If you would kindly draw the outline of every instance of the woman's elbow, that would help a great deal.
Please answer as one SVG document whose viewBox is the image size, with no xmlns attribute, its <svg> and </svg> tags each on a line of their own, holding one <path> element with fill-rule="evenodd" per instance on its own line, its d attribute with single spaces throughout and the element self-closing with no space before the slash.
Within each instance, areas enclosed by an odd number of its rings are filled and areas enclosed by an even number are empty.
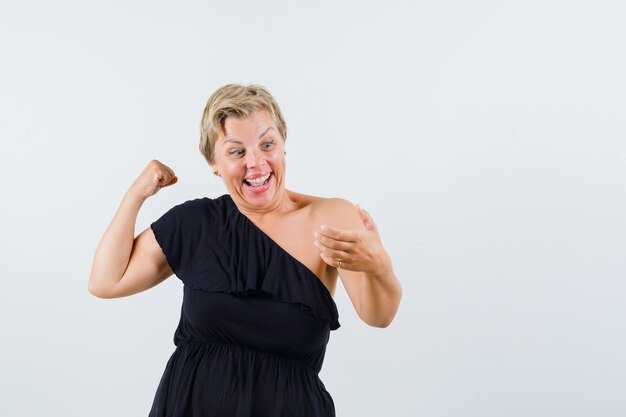
<svg viewBox="0 0 626 417">
<path fill-rule="evenodd" d="M 111 294 L 110 292 L 105 291 L 101 288 L 95 285 L 90 281 L 88 284 L 88 288 L 87 289 L 90 294 L 98 298 L 105 299 L 109 299 L 114 298 Z"/>
</svg>

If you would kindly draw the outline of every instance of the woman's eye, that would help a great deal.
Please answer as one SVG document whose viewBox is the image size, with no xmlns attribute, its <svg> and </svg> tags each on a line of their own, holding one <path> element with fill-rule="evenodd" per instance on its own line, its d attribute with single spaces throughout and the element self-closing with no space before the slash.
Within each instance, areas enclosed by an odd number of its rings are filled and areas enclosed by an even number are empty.
<svg viewBox="0 0 626 417">
<path fill-rule="evenodd" d="M 264 149 L 268 149 L 272 147 L 273 143 L 273 141 L 268 141 L 263 144 Z"/>
<path fill-rule="evenodd" d="M 242 150 L 238 149 L 237 149 L 230 151 L 229 154 L 237 156 L 242 154 L 243 153 Z"/>
</svg>

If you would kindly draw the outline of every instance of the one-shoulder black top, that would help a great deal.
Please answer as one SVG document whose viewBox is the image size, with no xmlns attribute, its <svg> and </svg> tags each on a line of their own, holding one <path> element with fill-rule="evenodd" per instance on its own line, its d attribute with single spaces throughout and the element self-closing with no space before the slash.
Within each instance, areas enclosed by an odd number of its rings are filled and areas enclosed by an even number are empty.
<svg viewBox="0 0 626 417">
<path fill-rule="evenodd" d="M 183 297 L 180 320 L 174 335 L 175 350 L 166 365 L 148 417 L 335 417 L 334 402 L 319 377 L 331 331 L 339 328 L 337 307 L 328 289 L 312 271 L 282 248 L 241 212 L 229 194 L 213 199 L 199 198 L 176 205 L 150 225 L 175 275 L 183 282 Z"/>
</svg>

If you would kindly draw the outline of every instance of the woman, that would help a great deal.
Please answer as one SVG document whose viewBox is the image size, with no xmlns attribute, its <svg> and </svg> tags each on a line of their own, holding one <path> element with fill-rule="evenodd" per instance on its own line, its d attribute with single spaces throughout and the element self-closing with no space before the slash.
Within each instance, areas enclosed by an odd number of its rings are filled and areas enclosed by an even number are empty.
<svg viewBox="0 0 626 417">
<path fill-rule="evenodd" d="M 403 290 L 393 271 L 390 257 L 383 247 L 376 226 L 367 212 L 342 199 L 308 196 L 285 189 L 286 159 L 286 126 L 277 103 L 266 89 L 257 85 L 246 86 L 230 84 L 218 89 L 209 99 L 202 118 L 200 150 L 215 173 L 223 180 L 229 193 L 214 199 L 205 197 L 187 201 L 172 208 L 133 239 L 135 218 L 143 202 L 162 188 L 175 184 L 178 179 L 170 168 L 153 159 L 125 194 L 121 205 L 96 250 L 88 290 L 100 298 L 123 297 L 149 289 L 174 274 L 182 280 L 184 292 L 181 318 L 174 337 L 176 348 L 166 366 L 150 411 L 150 417 L 181 416 L 335 416 L 334 403 L 319 377 L 330 332 L 340 327 L 334 297 L 338 274 L 360 318 L 370 326 L 387 327 L 397 311 Z"/>
</svg>

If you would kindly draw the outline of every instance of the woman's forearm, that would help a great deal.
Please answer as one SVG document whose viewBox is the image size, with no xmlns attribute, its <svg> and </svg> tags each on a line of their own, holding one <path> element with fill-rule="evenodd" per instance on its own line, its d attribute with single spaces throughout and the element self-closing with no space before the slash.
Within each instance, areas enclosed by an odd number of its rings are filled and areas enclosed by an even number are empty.
<svg viewBox="0 0 626 417">
<path fill-rule="evenodd" d="M 399 306 L 402 295 L 402 287 L 393 270 L 391 268 L 383 274 L 378 275 L 364 274 L 361 289 L 360 303 L 361 317 L 370 325 L 376 327 L 384 328 L 388 326 L 394 318 Z"/>
<path fill-rule="evenodd" d="M 121 279 L 128 265 L 134 242 L 135 225 L 138 213 L 145 200 L 129 190 L 125 195 L 113 219 L 107 228 L 98 245 L 95 254 L 89 279 L 88 287 L 89 293 L 106 299 L 108 290 L 114 287 Z"/>
</svg>

